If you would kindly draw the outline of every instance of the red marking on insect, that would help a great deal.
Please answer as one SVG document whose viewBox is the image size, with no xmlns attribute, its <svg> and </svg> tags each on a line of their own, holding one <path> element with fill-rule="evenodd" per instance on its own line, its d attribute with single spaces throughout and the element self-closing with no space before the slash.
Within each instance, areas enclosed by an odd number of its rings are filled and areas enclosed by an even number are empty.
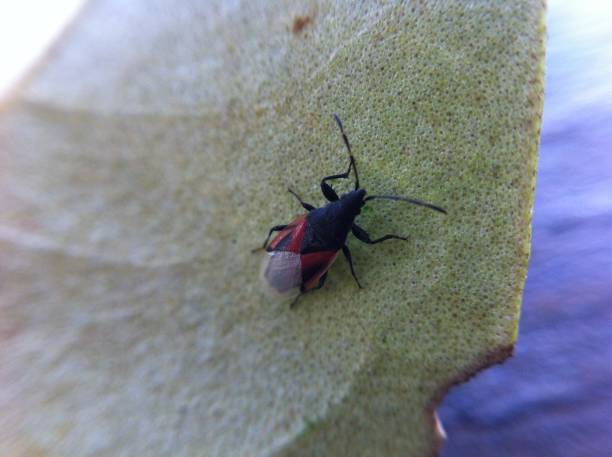
<svg viewBox="0 0 612 457">
<path fill-rule="evenodd" d="M 360 213 L 363 206 L 370 200 L 381 199 L 404 201 L 429 208 L 445 214 L 445 210 L 438 206 L 408 197 L 389 195 L 376 195 L 366 196 L 366 190 L 359 187 L 359 179 L 355 160 L 341 121 L 335 113 L 334 118 L 339 128 L 349 156 L 349 165 L 346 172 L 325 177 L 320 184 L 323 195 L 329 201 L 325 206 L 317 208 L 301 199 L 293 190 L 289 189 L 308 213 L 297 218 L 291 224 L 272 226 L 262 247 L 268 254 L 262 270 L 264 280 L 271 290 L 279 294 L 297 294 L 290 306 L 293 306 L 301 294 L 318 289 L 323 286 L 330 268 L 341 249 L 349 265 L 352 275 L 358 286 L 362 287 L 354 271 L 351 254 L 346 244 L 347 235 L 350 231 L 357 239 L 368 244 L 375 244 L 391 239 L 408 240 L 404 237 L 390 234 L 373 240 L 365 230 L 355 223 L 355 219 Z M 336 179 L 348 179 L 352 170 L 354 175 L 354 190 L 339 197 L 328 181 Z M 274 232 L 279 232 L 269 244 L 268 241 Z"/>
<path fill-rule="evenodd" d="M 300 249 L 307 223 L 306 215 L 303 215 L 294 220 L 291 224 L 287 225 L 270 243 L 265 250 L 269 251 L 276 251 L 274 250 L 292 252 L 298 254 L 300 253 Z"/>
</svg>

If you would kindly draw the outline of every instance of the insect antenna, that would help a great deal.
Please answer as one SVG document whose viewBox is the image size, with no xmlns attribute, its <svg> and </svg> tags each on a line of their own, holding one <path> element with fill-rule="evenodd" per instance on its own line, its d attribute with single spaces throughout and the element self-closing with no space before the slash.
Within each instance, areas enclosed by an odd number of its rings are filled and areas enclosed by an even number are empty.
<svg viewBox="0 0 612 457">
<path fill-rule="evenodd" d="M 355 179 L 355 189 L 359 189 L 359 179 L 357 170 L 356 166 L 356 162 L 352 153 L 350 145 L 347 136 L 344 131 L 342 122 L 337 114 L 333 112 L 333 116 L 341 132 L 343 140 L 345 144 L 349 154 L 350 160 L 350 165 L 354 171 Z"/>
<path fill-rule="evenodd" d="M 446 210 L 438 206 L 415 199 L 407 197 L 398 196 L 390 195 L 372 195 L 364 198 L 364 202 L 367 201 L 377 199 L 384 199 L 400 201 L 405 201 L 417 205 L 426 207 L 442 213 L 447 214 Z"/>
</svg>

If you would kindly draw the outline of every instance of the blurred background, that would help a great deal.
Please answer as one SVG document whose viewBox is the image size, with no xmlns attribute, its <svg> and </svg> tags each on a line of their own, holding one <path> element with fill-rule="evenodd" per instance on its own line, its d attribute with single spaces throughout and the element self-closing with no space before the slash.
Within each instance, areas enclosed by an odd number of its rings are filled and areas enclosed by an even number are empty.
<svg viewBox="0 0 612 457">
<path fill-rule="evenodd" d="M 555 457 L 612 457 L 612 2 L 589 0 L 549 0 L 547 20 L 548 35 L 545 101 L 533 223 L 532 251 L 523 301 L 519 335 L 514 357 L 503 364 L 484 371 L 467 383 L 452 389 L 438 412 L 448 436 L 442 455 L 446 457 L 486 456 Z"/>
<path fill-rule="evenodd" d="M 442 457 L 486 456 L 555 457 L 612 457 L 612 153 L 612 0 L 549 0 L 546 92 L 533 229 L 532 252 L 524 298 L 519 337 L 515 356 L 504 364 L 484 371 L 467 383 L 453 389 L 442 404 L 439 413 L 448 436 Z M 76 12 L 83 0 L 56 0 L 52 2 L 25 0 L 14 2 L 0 0 L 0 96 L 7 91 L 41 54 Z"/>
<path fill-rule="evenodd" d="M 59 36 L 63 28 L 74 16 L 85 0 L 55 0 L 48 2 L 37 0 L 0 0 L 0 97 L 2 97 L 35 62 L 48 48 L 51 43 Z"/>
</svg>

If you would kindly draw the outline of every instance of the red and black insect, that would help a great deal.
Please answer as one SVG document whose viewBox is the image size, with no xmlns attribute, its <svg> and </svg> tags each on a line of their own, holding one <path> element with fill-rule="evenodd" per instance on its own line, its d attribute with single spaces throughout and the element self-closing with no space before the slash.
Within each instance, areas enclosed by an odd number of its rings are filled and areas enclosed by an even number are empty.
<svg viewBox="0 0 612 457">
<path fill-rule="evenodd" d="M 293 292 L 298 294 L 292 305 L 301 294 L 321 288 L 324 284 L 330 267 L 341 250 L 348 263 L 352 274 L 359 288 L 362 288 L 354 270 L 350 251 L 346 244 L 347 235 L 350 231 L 357 239 L 368 244 L 375 244 L 391 239 L 408 240 L 405 237 L 389 234 L 373 240 L 365 230 L 355 223 L 355 219 L 360 213 L 363 206 L 370 200 L 381 199 L 404 201 L 429 208 L 445 214 L 447 212 L 441 207 L 408 197 L 389 195 L 374 195 L 366 196 L 366 190 L 360 187 L 358 174 L 354 157 L 340 118 L 334 113 L 334 118 L 340 130 L 345 145 L 348 151 L 350 162 L 346 172 L 325 177 L 321 181 L 320 186 L 323 194 L 329 203 L 319 209 L 303 201 L 293 190 L 288 189 L 308 212 L 286 225 L 277 225 L 271 228 L 262 248 L 266 250 L 268 255 L 263 271 L 264 279 L 272 290 L 281 294 Z M 348 179 L 352 169 L 354 176 L 354 189 L 340 197 L 327 181 L 338 179 Z M 271 235 L 276 231 L 281 232 L 268 244 Z"/>
</svg>

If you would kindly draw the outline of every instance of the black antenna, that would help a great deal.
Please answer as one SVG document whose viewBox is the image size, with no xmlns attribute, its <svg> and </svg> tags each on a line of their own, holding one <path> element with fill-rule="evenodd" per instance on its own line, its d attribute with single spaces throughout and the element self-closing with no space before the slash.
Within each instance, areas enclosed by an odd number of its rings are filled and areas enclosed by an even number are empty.
<svg viewBox="0 0 612 457">
<path fill-rule="evenodd" d="M 349 154 L 350 158 L 350 164 L 354 171 L 355 179 L 355 189 L 359 189 L 359 179 L 355 160 L 352 154 L 351 148 L 347 137 L 344 131 L 342 123 L 339 117 L 336 113 L 333 113 L 333 116 L 341 132 L 343 140 L 345 144 Z M 350 173 L 350 166 L 349 171 Z"/>
<path fill-rule="evenodd" d="M 417 205 L 426 207 L 442 213 L 447 214 L 446 210 L 438 206 L 424 202 L 419 200 L 406 197 L 389 195 L 372 195 L 364 198 L 364 202 L 369 200 L 378 199 L 384 199 L 400 201 L 405 201 Z"/>
</svg>

